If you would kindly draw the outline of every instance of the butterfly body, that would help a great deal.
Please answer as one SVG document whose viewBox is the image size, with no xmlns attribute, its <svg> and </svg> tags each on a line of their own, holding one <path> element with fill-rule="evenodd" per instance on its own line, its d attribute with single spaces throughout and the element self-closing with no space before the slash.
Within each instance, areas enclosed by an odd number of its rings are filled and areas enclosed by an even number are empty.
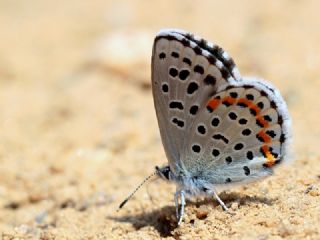
<svg viewBox="0 0 320 240">
<path fill-rule="evenodd" d="M 161 168 L 157 168 L 157 169 L 159 176 L 166 180 L 174 182 L 177 185 L 178 189 L 183 190 L 187 196 L 191 197 L 204 195 L 205 196 L 210 188 L 211 183 L 206 180 L 205 177 L 202 177 L 201 174 L 195 174 L 195 176 L 191 176 L 190 177 L 189 172 L 182 172 L 182 171 L 176 174 L 171 171 L 170 166 L 166 166 Z"/>
<path fill-rule="evenodd" d="M 214 196 L 226 210 L 225 206 L 216 193 L 215 187 L 219 185 L 250 182 L 271 175 L 275 166 L 287 159 L 288 145 L 290 138 L 290 119 L 286 104 L 278 90 L 268 82 L 257 78 L 242 77 L 233 60 L 222 48 L 201 38 L 181 30 L 169 29 L 160 31 L 156 37 L 153 48 L 152 65 L 152 85 L 154 101 L 161 137 L 169 164 L 169 166 L 157 169 L 158 174 L 168 180 L 175 182 L 177 186 L 175 197 L 176 206 L 180 198 L 182 207 L 180 213 L 177 206 L 177 213 L 180 223 L 182 219 L 185 200 L 185 196 L 194 196 L 205 195 Z"/>
</svg>

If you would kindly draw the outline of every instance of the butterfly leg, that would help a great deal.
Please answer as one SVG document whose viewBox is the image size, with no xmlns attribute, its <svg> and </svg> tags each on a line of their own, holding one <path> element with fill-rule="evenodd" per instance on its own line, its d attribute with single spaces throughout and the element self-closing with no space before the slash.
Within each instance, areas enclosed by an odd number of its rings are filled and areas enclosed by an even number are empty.
<svg viewBox="0 0 320 240">
<path fill-rule="evenodd" d="M 226 212 L 229 212 L 229 210 L 225 204 L 220 198 L 214 189 L 212 189 L 211 192 L 222 207 Z"/>
<path fill-rule="evenodd" d="M 176 216 L 178 220 L 179 218 L 179 199 L 180 191 L 177 190 L 174 196 L 175 205 L 176 209 Z"/>
<path fill-rule="evenodd" d="M 181 204 L 180 217 L 178 223 L 178 225 L 180 225 L 183 219 L 184 215 L 184 211 L 186 203 L 185 200 L 185 194 L 183 190 L 181 192 L 180 190 Z"/>
<path fill-rule="evenodd" d="M 175 199 L 176 211 L 176 215 L 178 220 L 178 224 L 179 226 L 182 222 L 184 214 L 184 209 L 186 204 L 185 199 L 185 194 L 183 190 L 178 190 L 175 194 L 174 201 Z M 181 206 L 179 211 L 179 209 L 179 199 L 180 197 Z"/>
</svg>

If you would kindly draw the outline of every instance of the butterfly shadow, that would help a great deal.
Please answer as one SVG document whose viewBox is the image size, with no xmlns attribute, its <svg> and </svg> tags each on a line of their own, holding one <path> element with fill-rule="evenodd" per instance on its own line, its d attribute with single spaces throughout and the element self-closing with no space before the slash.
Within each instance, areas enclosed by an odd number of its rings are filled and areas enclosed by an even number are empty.
<svg viewBox="0 0 320 240">
<path fill-rule="evenodd" d="M 175 218 L 175 206 L 165 206 L 154 211 L 148 212 L 144 212 L 140 214 L 131 215 L 127 215 L 119 217 L 108 217 L 108 219 L 114 220 L 120 222 L 127 223 L 131 223 L 133 227 L 137 230 L 147 226 L 151 226 L 158 231 L 161 237 L 166 237 L 173 236 L 172 233 L 173 230 L 178 227 L 177 222 Z"/>
<path fill-rule="evenodd" d="M 131 215 L 127 215 L 119 217 L 108 217 L 109 219 L 125 223 L 131 223 L 133 227 L 137 230 L 147 226 L 151 226 L 158 231 L 161 237 L 166 237 L 173 236 L 172 232 L 178 227 L 177 222 L 175 215 L 175 206 L 164 206 L 164 207 L 154 210 L 150 212 L 144 212 L 139 214 Z M 229 207 L 234 203 L 238 203 L 238 207 L 240 208 L 245 205 L 249 205 L 253 203 L 257 204 L 261 204 L 271 206 L 278 199 L 274 199 L 266 197 L 254 196 L 250 196 L 243 194 L 235 192 L 222 192 L 219 196 L 225 204 Z M 209 198 L 204 198 L 206 199 L 195 201 L 187 201 L 187 205 L 192 206 L 198 208 L 203 205 L 214 205 L 214 207 L 220 206 L 218 202 Z M 198 218 L 201 220 L 204 218 Z"/>
<path fill-rule="evenodd" d="M 228 192 L 224 191 L 220 193 L 219 196 L 223 202 L 224 202 L 228 205 L 230 205 L 234 202 L 237 202 L 239 205 L 240 206 L 248 205 L 252 203 L 268 205 L 268 206 L 272 206 L 273 204 L 277 199 L 278 198 L 270 198 L 266 196 L 259 196 L 257 195 L 253 196 L 249 196 L 245 194 L 237 192 Z M 208 200 L 209 199 L 205 199 L 203 203 L 206 203 Z"/>
</svg>

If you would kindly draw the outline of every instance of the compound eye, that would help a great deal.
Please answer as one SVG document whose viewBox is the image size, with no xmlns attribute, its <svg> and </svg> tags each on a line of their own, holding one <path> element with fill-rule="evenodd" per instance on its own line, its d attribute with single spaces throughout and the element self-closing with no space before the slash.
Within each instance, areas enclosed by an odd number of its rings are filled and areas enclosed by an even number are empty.
<svg viewBox="0 0 320 240">
<path fill-rule="evenodd" d="M 170 173 L 171 171 L 169 166 L 166 166 L 161 168 L 157 167 L 156 168 L 157 173 L 158 171 L 159 176 L 167 180 L 170 180 Z"/>
</svg>

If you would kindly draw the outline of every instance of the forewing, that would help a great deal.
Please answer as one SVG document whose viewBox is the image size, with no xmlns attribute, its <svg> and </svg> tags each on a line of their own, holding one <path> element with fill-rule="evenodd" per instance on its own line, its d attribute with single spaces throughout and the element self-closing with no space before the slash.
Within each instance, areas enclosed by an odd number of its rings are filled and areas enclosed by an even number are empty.
<svg viewBox="0 0 320 240">
<path fill-rule="evenodd" d="M 219 90 L 232 83 L 235 83 L 240 80 L 240 74 L 233 61 L 226 52 L 216 45 L 208 42 L 200 38 L 179 30 L 164 30 L 159 33 L 155 39 L 153 48 L 152 65 L 152 87 L 155 107 L 162 140 L 169 163 L 173 171 L 177 173 L 180 168 L 184 168 L 185 156 L 185 151 L 189 142 L 190 132 L 194 127 L 195 119 L 198 119 L 199 111 L 206 103 L 210 97 L 216 94 Z"/>
</svg>

